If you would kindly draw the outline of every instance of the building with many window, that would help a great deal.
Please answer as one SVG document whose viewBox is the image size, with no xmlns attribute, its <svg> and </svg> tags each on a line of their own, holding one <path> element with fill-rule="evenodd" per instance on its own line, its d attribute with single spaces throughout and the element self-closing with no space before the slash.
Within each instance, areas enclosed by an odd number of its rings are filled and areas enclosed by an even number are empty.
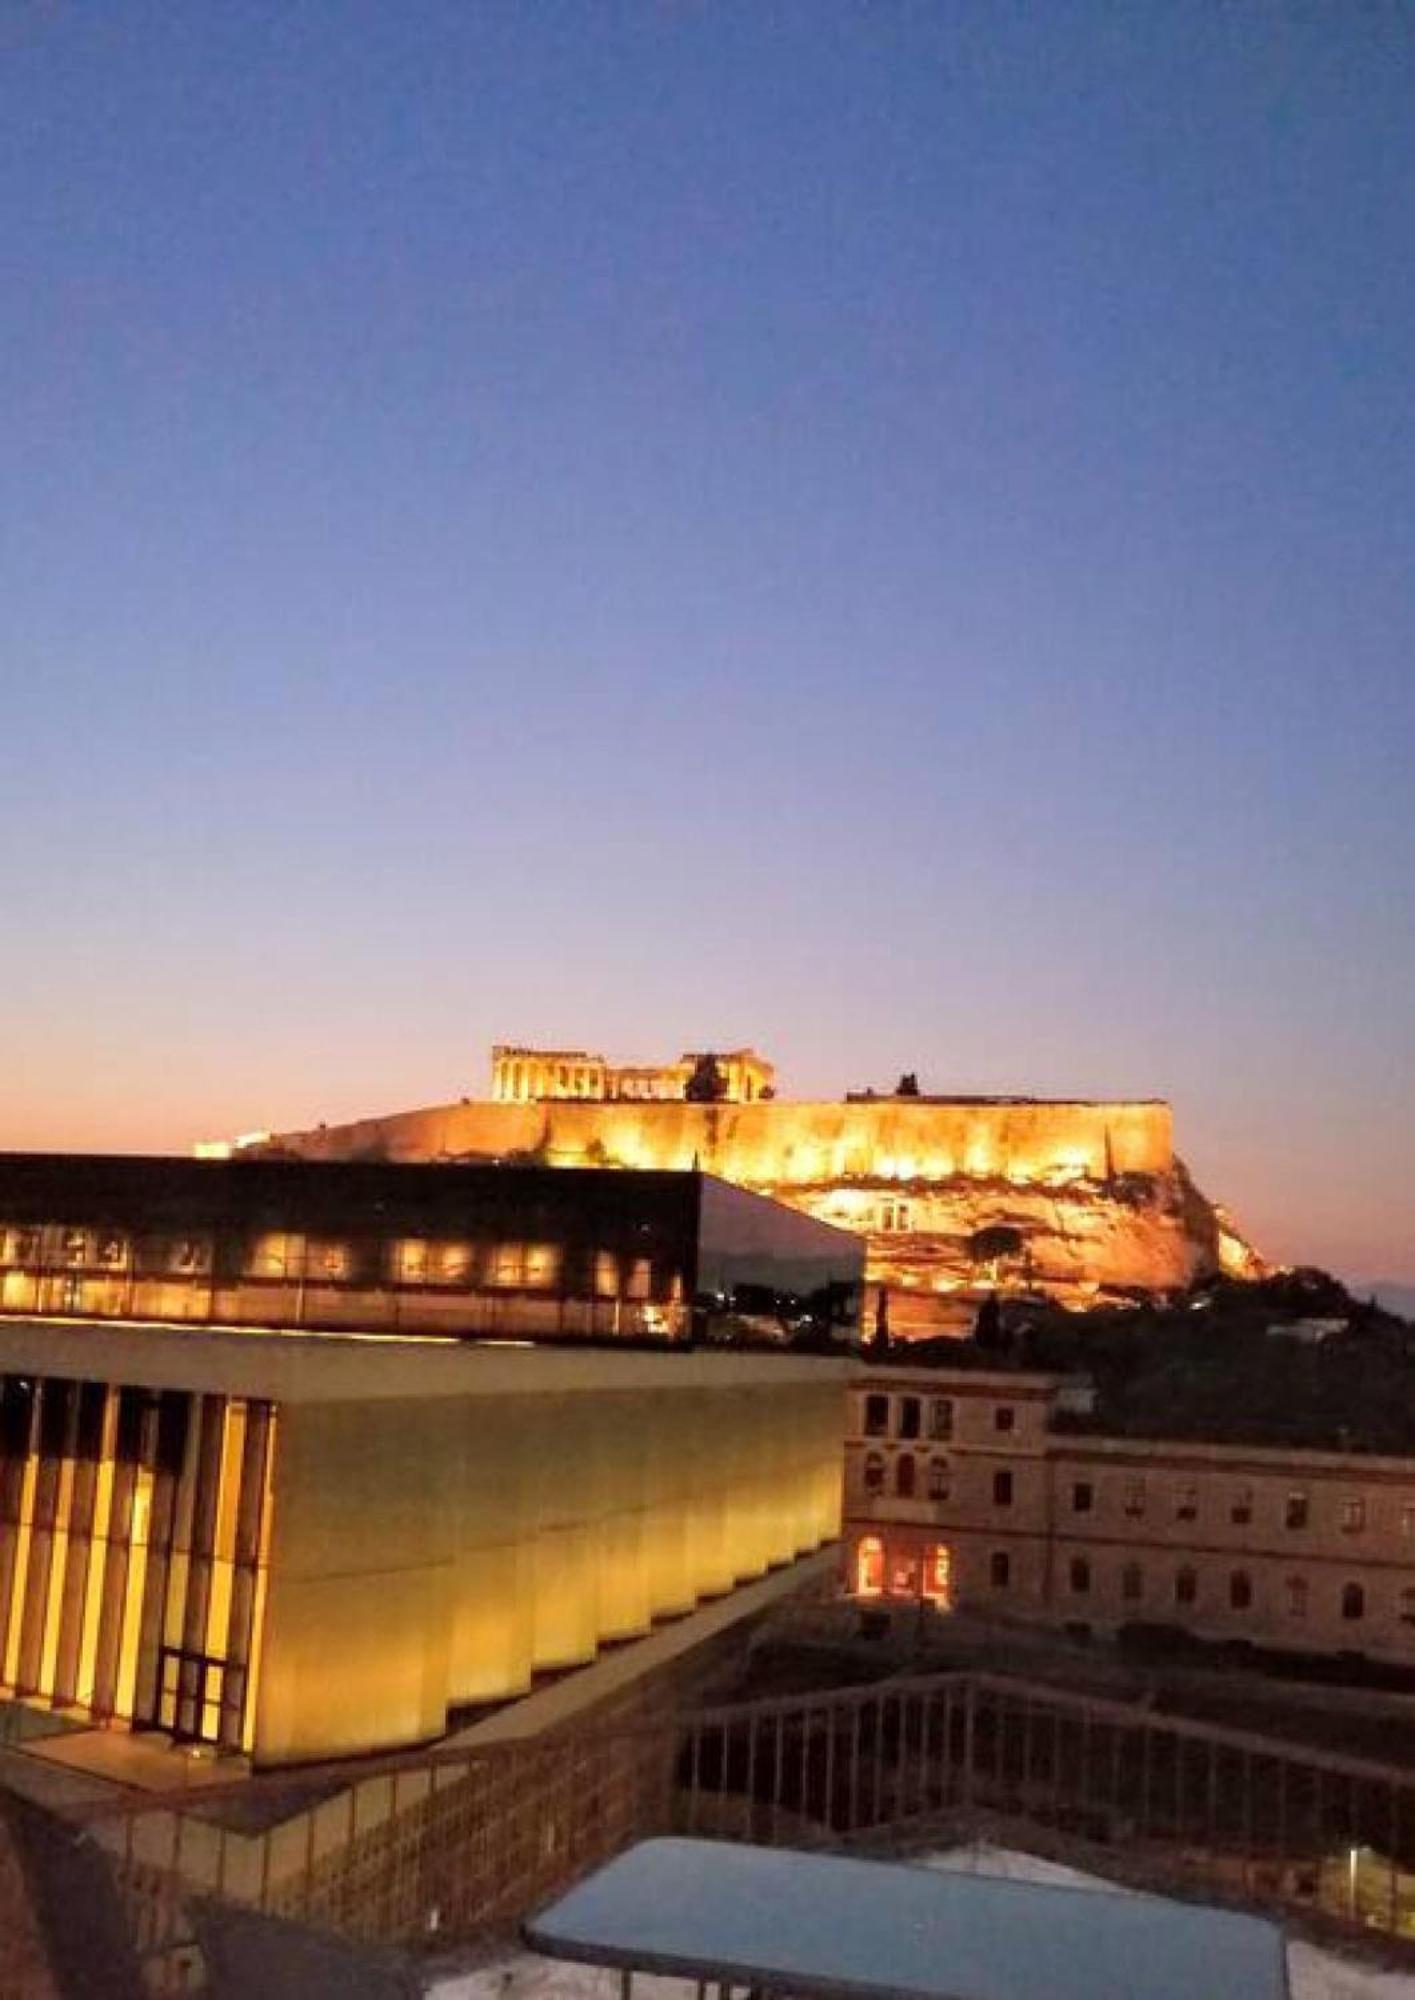
<svg viewBox="0 0 1415 2000">
<path fill-rule="evenodd" d="M 846 1452 L 846 1588 L 859 1600 L 964 1607 L 1108 1634 L 1136 1626 L 1176 1627 L 1203 1638 L 1302 1653 L 1348 1653 L 1415 1666 L 1415 1460 L 1351 1453 L 1096 1435 L 1055 1424 L 1072 1384 L 1046 1375 L 886 1367 L 857 1379 L 851 1389 Z"/>
<path fill-rule="evenodd" d="M 0 1154 L 0 1314 L 496 1337 L 636 1336 L 687 1339 L 743 1307 L 761 1327 L 807 1313 L 847 1331 L 856 1322 L 864 1251 L 858 1237 L 702 1173 L 583 1169 L 570 1174 L 527 1164 L 418 1165 L 249 1158 L 215 1160 Z"/>
</svg>

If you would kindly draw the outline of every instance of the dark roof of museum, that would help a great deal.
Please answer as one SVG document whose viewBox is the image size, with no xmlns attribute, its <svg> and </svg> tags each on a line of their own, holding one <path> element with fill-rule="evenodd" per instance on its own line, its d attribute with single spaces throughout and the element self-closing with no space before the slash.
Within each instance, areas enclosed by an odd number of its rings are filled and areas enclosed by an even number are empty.
<svg viewBox="0 0 1415 2000">
<path fill-rule="evenodd" d="M 235 1157 L 218 1161 L 171 1156 L 29 1153 L 0 1153 L 0 1219 L 12 1222 L 74 1221 L 113 1222 L 139 1214 L 148 1227 L 217 1227 L 269 1220 L 312 1230 L 397 1227 L 402 1219 L 417 1227 L 465 1214 L 467 1207 L 546 1213 L 622 1213 L 630 1206 L 666 1216 L 688 1213 L 706 1176 L 695 1169 L 684 1171 L 552 1166 L 520 1163 L 404 1163 Z"/>
</svg>

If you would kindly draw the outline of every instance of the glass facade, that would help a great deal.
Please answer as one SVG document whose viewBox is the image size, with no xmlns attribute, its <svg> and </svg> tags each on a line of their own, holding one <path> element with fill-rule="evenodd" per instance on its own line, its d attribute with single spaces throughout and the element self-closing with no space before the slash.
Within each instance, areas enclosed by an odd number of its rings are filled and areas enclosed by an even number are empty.
<svg viewBox="0 0 1415 2000">
<path fill-rule="evenodd" d="M 811 1314 L 853 1328 L 863 1263 L 863 1241 L 808 1216 L 698 1174 L 517 1165 L 419 1165 L 262 1159 L 225 1162 L 0 1154 L 0 1315 L 535 1339 L 614 1337 L 684 1339 L 736 1314 L 757 1314 L 769 1332 Z"/>
<path fill-rule="evenodd" d="M 233 1750 L 250 1748 L 253 1686 L 266 1574 L 274 1414 L 269 1402 L 12 1373 L 0 1378 L 0 1681 L 5 1692 L 99 1720 L 115 1719 Z"/>
</svg>

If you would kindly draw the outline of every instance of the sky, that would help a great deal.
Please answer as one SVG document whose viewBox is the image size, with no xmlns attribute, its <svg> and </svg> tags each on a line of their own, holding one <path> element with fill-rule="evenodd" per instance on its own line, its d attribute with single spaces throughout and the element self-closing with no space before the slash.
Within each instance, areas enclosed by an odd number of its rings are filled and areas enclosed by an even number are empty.
<svg viewBox="0 0 1415 2000">
<path fill-rule="evenodd" d="M 804 0 L 242 0 L 235 6 L 0 0 L 0 1011 L 0 1145 L 140 1150 L 484 1092 L 493 1040 L 570 1044 L 643 1059 L 751 1042 L 776 1060 L 785 1093 L 817 1097 L 916 1070 L 929 1090 L 1170 1097 L 1180 1154 L 1268 1252 L 1365 1278 L 1415 1279 L 1415 16 L 1408 8 Z"/>
</svg>

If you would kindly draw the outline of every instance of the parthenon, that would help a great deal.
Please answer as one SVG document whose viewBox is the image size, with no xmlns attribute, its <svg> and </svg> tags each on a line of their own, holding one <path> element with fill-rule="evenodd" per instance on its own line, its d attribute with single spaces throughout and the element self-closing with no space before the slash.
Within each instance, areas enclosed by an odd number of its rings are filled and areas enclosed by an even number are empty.
<svg viewBox="0 0 1415 2000">
<path fill-rule="evenodd" d="M 596 1102 L 684 1100 L 690 1078 L 704 1057 L 704 1052 L 684 1052 L 675 1063 L 660 1065 L 611 1065 L 602 1054 L 580 1050 L 540 1049 L 517 1045 L 494 1045 L 492 1052 L 492 1099 L 496 1102 L 530 1102 L 575 1100 Z M 774 1066 L 749 1047 L 712 1055 L 724 1086 L 722 1101 L 747 1104 L 774 1095 Z"/>
</svg>

